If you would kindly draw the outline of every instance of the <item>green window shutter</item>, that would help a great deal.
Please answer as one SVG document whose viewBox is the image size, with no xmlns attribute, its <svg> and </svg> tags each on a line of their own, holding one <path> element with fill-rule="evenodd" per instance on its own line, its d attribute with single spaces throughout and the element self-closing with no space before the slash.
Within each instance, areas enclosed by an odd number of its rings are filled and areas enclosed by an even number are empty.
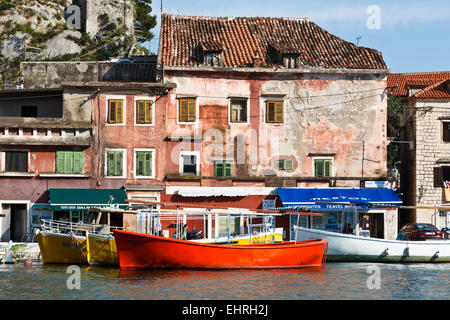
<svg viewBox="0 0 450 320">
<path fill-rule="evenodd" d="M 233 169 L 232 163 L 225 163 L 224 177 L 225 176 L 229 177 L 232 176 L 232 167 Z"/>
<path fill-rule="evenodd" d="M 150 152 L 146 152 L 144 153 L 145 157 L 144 161 L 145 167 L 144 165 L 145 169 L 144 174 L 146 176 L 151 176 L 152 174 L 152 153 Z"/>
<path fill-rule="evenodd" d="M 82 152 L 73 152 L 73 169 L 72 173 L 75 174 L 82 174 Z"/>
<path fill-rule="evenodd" d="M 115 168 L 114 175 L 117 176 L 121 176 L 123 173 L 123 153 L 119 151 L 115 152 L 114 153 L 114 158 Z"/>
<path fill-rule="evenodd" d="M 71 174 L 73 169 L 73 153 L 69 151 L 68 151 L 64 153 L 64 171 L 63 173 L 67 174 Z"/>
<path fill-rule="evenodd" d="M 223 162 L 220 162 L 216 161 L 215 164 L 215 176 L 219 177 L 224 175 L 224 166 Z"/>
<path fill-rule="evenodd" d="M 115 152 L 108 152 L 107 155 L 107 175 L 110 176 L 114 176 L 115 174 Z"/>
<path fill-rule="evenodd" d="M 324 172 L 325 172 L 324 176 L 329 177 L 331 176 L 332 163 L 331 160 L 324 160 L 324 166 L 325 164 Z"/>
<path fill-rule="evenodd" d="M 143 176 L 144 174 L 144 161 L 143 152 L 136 152 L 136 175 L 139 176 Z"/>
<path fill-rule="evenodd" d="M 323 175 L 323 160 L 316 160 L 315 159 L 314 164 L 315 177 L 322 177 Z"/>
<path fill-rule="evenodd" d="M 64 171 L 64 166 L 65 160 L 64 162 L 65 157 L 65 153 L 62 151 L 56 151 L 56 173 L 63 174 L 65 170 Z"/>
</svg>

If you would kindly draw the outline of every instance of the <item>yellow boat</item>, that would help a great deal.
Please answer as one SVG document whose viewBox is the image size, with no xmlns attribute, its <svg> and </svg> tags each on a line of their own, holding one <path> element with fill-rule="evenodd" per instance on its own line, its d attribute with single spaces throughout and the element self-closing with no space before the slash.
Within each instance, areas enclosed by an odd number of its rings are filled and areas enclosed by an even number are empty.
<svg viewBox="0 0 450 320">
<path fill-rule="evenodd" d="M 86 244 L 87 242 L 87 261 L 90 265 L 94 265 L 115 266 L 119 264 L 117 250 L 114 237 L 112 235 L 94 234 L 88 234 Z"/>
<path fill-rule="evenodd" d="M 36 236 L 38 241 L 42 258 L 44 263 L 78 264 L 85 264 L 88 262 L 87 258 L 86 237 L 45 231 L 38 232 Z"/>
</svg>

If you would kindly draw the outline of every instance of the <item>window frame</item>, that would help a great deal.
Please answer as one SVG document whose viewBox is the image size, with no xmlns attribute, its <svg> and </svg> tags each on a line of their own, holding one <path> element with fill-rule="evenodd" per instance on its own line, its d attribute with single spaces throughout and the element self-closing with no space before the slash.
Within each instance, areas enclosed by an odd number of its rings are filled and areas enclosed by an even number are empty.
<svg viewBox="0 0 450 320">
<path fill-rule="evenodd" d="M 313 166 L 312 170 L 313 174 L 313 177 L 322 178 L 326 178 L 333 177 L 334 175 L 334 162 L 332 158 L 326 157 L 328 158 L 314 158 L 313 161 L 312 166 Z M 323 165 L 324 165 L 323 169 L 324 175 L 320 176 L 317 176 L 316 173 L 316 161 L 324 161 Z M 329 176 L 326 176 L 325 173 L 325 162 L 328 161 L 329 161 L 331 167 L 329 171 Z"/>
<path fill-rule="evenodd" d="M 153 97 L 142 97 L 136 96 L 134 102 L 134 125 L 137 126 L 155 126 L 155 105 L 156 99 Z M 152 122 L 150 123 L 138 123 L 138 102 L 141 101 L 151 101 L 151 116 Z"/>
<path fill-rule="evenodd" d="M 441 124 L 442 132 L 442 141 L 445 143 L 450 143 L 450 121 L 448 120 L 446 121 L 442 121 L 442 126 Z M 447 130 L 444 128 L 446 124 L 447 124 L 449 128 Z M 445 133 L 446 131 L 447 133 L 447 134 Z"/>
<path fill-rule="evenodd" d="M 188 124 L 186 125 L 196 124 L 198 121 L 198 99 L 195 97 L 178 97 L 177 100 L 177 124 Z M 188 102 L 188 109 L 189 107 L 189 102 L 192 101 L 194 102 L 195 113 L 195 117 L 194 121 L 182 121 L 181 119 L 181 115 L 182 101 L 184 101 L 185 100 L 189 101 Z M 189 114 L 189 108 L 188 110 L 188 116 Z"/>
<path fill-rule="evenodd" d="M 127 96 L 106 96 L 105 101 L 106 101 L 105 106 L 105 124 L 108 126 L 125 126 L 126 124 L 126 106 Z M 114 101 L 112 100 L 122 100 L 122 122 L 110 122 L 110 101 Z"/>
<path fill-rule="evenodd" d="M 155 148 L 135 148 L 133 152 L 133 174 L 135 179 L 155 179 L 155 152 Z M 149 152 L 152 154 L 151 161 L 151 175 L 149 176 L 138 175 L 137 172 L 138 163 L 137 158 L 137 153 L 140 152 Z"/>
<path fill-rule="evenodd" d="M 179 174 L 182 176 L 186 176 L 185 172 L 184 174 L 184 160 L 183 156 L 195 156 L 196 160 L 196 175 L 194 176 L 200 176 L 200 152 L 194 151 L 181 151 L 179 157 Z M 188 177 L 190 174 L 187 175 Z"/>
<path fill-rule="evenodd" d="M 294 163 L 293 159 L 275 159 L 274 162 L 274 167 L 276 170 L 285 171 L 290 171 L 294 170 Z M 287 161 L 290 161 L 292 165 L 291 168 L 286 168 L 286 165 L 285 165 Z M 280 168 L 279 163 L 279 161 L 283 161 L 283 164 L 282 168 Z"/>
<path fill-rule="evenodd" d="M 104 176 L 105 178 L 118 179 L 122 179 L 126 178 L 127 168 L 127 150 L 122 148 L 105 148 L 104 155 Z M 121 152 L 123 153 L 122 160 L 122 175 L 120 176 L 112 176 L 108 175 L 108 153 L 111 152 Z"/>
<path fill-rule="evenodd" d="M 30 171 L 30 151 L 28 150 L 5 150 L 3 151 L 2 152 L 2 162 L 1 164 L 2 168 L 2 172 L 7 173 L 29 173 Z M 27 154 L 26 159 L 26 171 L 13 171 L 7 170 L 7 154 L 9 153 L 25 153 Z"/>
<path fill-rule="evenodd" d="M 284 100 L 269 99 L 265 101 L 265 123 L 268 124 L 280 124 L 284 123 Z M 282 108 L 281 113 L 281 120 L 277 119 L 277 113 L 275 109 L 275 120 L 273 121 L 269 121 L 269 105 L 274 102 L 275 106 L 280 103 Z"/>
<path fill-rule="evenodd" d="M 228 124 L 231 125 L 247 125 L 250 123 L 249 118 L 250 120 L 248 98 L 244 98 L 243 96 L 242 98 L 236 97 L 231 97 L 229 98 L 228 115 Z M 232 121 L 232 112 L 233 102 L 240 102 L 245 103 L 246 121 Z"/>
</svg>

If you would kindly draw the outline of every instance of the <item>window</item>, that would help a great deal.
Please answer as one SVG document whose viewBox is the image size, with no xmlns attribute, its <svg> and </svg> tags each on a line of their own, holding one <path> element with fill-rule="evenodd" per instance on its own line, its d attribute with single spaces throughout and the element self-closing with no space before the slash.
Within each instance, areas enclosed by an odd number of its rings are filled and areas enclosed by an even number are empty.
<svg viewBox="0 0 450 320">
<path fill-rule="evenodd" d="M 121 151 L 111 150 L 106 152 L 106 174 L 107 176 L 118 177 L 122 177 L 124 174 L 124 169 L 123 171 L 124 163 L 124 151 Z"/>
<path fill-rule="evenodd" d="M 56 151 L 56 173 L 63 174 L 82 174 L 82 151 Z"/>
<path fill-rule="evenodd" d="M 37 106 L 22 106 L 21 111 L 21 117 L 37 117 Z"/>
<path fill-rule="evenodd" d="M 247 121 L 247 101 L 245 100 L 238 100 L 232 99 L 230 105 L 230 122 L 233 123 L 246 123 Z"/>
<path fill-rule="evenodd" d="M 450 166 L 446 165 L 438 167 L 434 167 L 434 187 L 436 188 L 440 188 L 444 187 L 445 188 L 449 183 L 450 185 Z"/>
<path fill-rule="evenodd" d="M 221 64 L 221 53 L 219 52 L 205 52 L 205 56 L 204 61 L 206 66 L 220 66 Z"/>
<path fill-rule="evenodd" d="M 275 160 L 275 169 L 280 170 L 293 170 L 293 160 L 291 159 L 277 159 L 279 160 Z"/>
<path fill-rule="evenodd" d="M 330 159 L 315 159 L 314 162 L 314 176 L 317 177 L 330 177 L 332 172 L 332 160 Z"/>
<path fill-rule="evenodd" d="M 111 124 L 123 123 L 123 100 L 115 99 L 111 99 L 109 100 L 108 101 L 108 118 L 107 122 Z"/>
<path fill-rule="evenodd" d="M 28 172 L 28 152 L 16 151 L 6 151 L 5 154 L 6 161 L 5 164 L 5 171 L 10 172 Z"/>
<path fill-rule="evenodd" d="M 283 107 L 284 103 L 283 102 L 275 101 L 270 101 L 266 102 L 266 122 L 269 123 L 282 123 L 283 121 Z"/>
<path fill-rule="evenodd" d="M 145 150 L 138 150 L 140 151 L 135 151 L 135 176 L 138 177 L 153 177 L 153 151 L 148 150 L 144 151 Z"/>
<path fill-rule="evenodd" d="M 215 161 L 214 164 L 214 176 L 219 177 L 231 177 L 233 174 L 233 166 L 232 162 L 228 161 Z"/>
<path fill-rule="evenodd" d="M 179 122 L 195 122 L 196 118 L 196 100 L 194 99 L 180 99 L 179 102 Z"/>
<path fill-rule="evenodd" d="M 149 100 L 137 100 L 136 103 L 136 124 L 152 124 L 152 117 L 153 101 Z"/>
<path fill-rule="evenodd" d="M 198 155 L 188 153 L 190 154 L 182 154 L 181 157 L 181 161 L 180 166 L 181 172 L 179 172 L 183 175 L 194 175 L 194 176 L 198 175 L 198 164 L 199 166 L 198 159 Z"/>
<path fill-rule="evenodd" d="M 448 142 L 450 142 L 450 122 L 443 122 L 443 141 Z"/>
</svg>

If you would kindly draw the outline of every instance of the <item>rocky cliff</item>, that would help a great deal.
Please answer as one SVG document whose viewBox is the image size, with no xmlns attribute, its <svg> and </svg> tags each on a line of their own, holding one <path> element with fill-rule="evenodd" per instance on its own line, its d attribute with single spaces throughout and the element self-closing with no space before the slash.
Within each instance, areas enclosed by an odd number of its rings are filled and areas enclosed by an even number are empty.
<svg viewBox="0 0 450 320">
<path fill-rule="evenodd" d="M 0 0 L 0 73 L 2 77 L 1 82 L 4 83 L 6 79 L 14 80 L 17 75 L 19 65 L 21 61 L 52 60 L 56 61 L 65 60 L 106 60 L 110 57 L 118 56 L 130 53 L 131 48 L 134 54 L 144 54 L 149 53 L 137 43 L 134 31 L 134 0 Z M 72 23 L 74 19 L 79 22 L 77 27 Z M 67 10 L 74 5 L 76 10 Z"/>
</svg>

